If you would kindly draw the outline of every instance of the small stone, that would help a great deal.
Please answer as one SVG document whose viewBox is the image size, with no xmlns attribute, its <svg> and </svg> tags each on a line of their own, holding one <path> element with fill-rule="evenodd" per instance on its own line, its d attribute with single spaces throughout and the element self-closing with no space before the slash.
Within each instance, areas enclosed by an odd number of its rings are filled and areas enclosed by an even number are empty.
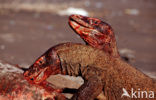
<svg viewBox="0 0 156 100">
<path fill-rule="evenodd" d="M 125 14 L 130 15 L 139 15 L 139 10 L 137 9 L 125 9 L 124 13 L 125 11 Z"/>
<path fill-rule="evenodd" d="M 134 61 L 135 56 L 134 55 L 134 51 L 133 51 L 129 49 L 125 48 L 124 49 L 120 49 L 119 52 L 121 56 L 125 61 L 130 62 Z"/>
<path fill-rule="evenodd" d="M 87 8 L 88 7 L 90 6 L 90 1 L 85 1 L 84 4 Z"/>
<path fill-rule="evenodd" d="M 96 8 L 102 8 L 102 4 L 103 6 L 102 2 L 98 2 L 95 4 Z"/>
<path fill-rule="evenodd" d="M 34 18 L 39 18 L 40 17 L 40 13 L 35 13 L 34 16 Z"/>
<path fill-rule="evenodd" d="M 15 21 L 13 20 L 12 19 L 9 23 L 11 24 L 9 25 L 15 25 Z"/>
<path fill-rule="evenodd" d="M 47 24 L 46 29 L 51 30 L 53 29 L 53 26 L 52 25 L 48 25 Z"/>
<path fill-rule="evenodd" d="M 5 45 L 0 45 L 0 49 L 3 50 L 5 49 Z"/>
</svg>

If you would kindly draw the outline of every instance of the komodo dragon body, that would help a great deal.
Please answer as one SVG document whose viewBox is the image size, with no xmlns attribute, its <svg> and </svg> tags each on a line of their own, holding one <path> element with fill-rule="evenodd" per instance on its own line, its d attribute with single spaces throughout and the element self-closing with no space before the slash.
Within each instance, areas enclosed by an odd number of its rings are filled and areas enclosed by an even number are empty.
<svg viewBox="0 0 156 100">
<path fill-rule="evenodd" d="M 48 77 L 51 75 L 62 74 L 62 75 L 81 76 L 85 80 L 83 85 L 79 88 L 77 93 L 73 96 L 71 100 L 93 100 L 103 91 L 104 94 L 106 98 L 106 100 L 132 100 L 132 98 L 127 96 L 122 96 L 123 92 L 123 88 L 127 90 L 128 93 L 131 93 L 131 90 L 138 91 L 146 91 L 148 92 L 147 97 L 149 98 L 155 96 L 155 93 L 151 91 L 156 91 L 156 85 L 155 81 L 136 69 L 120 59 L 121 58 L 113 58 L 102 50 L 97 49 L 90 46 L 79 44 L 69 43 L 65 43 L 53 47 L 51 48 L 40 57 L 36 60 L 36 61 L 24 74 L 25 77 L 29 82 L 38 84 L 39 83 L 43 82 Z M 137 99 L 138 100 L 141 98 L 137 98 L 138 94 L 136 93 L 133 99 L 133 100 Z M 146 100 L 146 96 L 142 99 L 140 100 Z"/>
</svg>

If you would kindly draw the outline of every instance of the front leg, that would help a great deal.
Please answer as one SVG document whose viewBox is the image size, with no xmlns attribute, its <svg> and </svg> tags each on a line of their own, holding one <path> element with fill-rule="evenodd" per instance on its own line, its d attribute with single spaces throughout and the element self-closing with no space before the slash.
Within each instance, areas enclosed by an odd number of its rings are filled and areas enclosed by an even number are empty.
<svg viewBox="0 0 156 100">
<path fill-rule="evenodd" d="M 85 80 L 84 84 L 79 88 L 77 93 L 75 94 L 74 95 L 71 99 L 72 100 L 93 100 L 102 92 L 103 86 L 101 80 L 97 77 L 99 76 L 93 76 L 91 77 L 87 80 Z"/>
<path fill-rule="evenodd" d="M 91 66 L 93 65 L 83 66 L 80 64 L 76 65 L 78 64 L 67 64 L 66 62 L 66 65 L 62 64 L 63 67 L 67 69 L 67 72 L 68 74 L 74 76 L 72 75 L 77 76 L 82 76 L 83 80 L 84 78 L 84 83 L 78 90 L 71 99 L 72 100 L 93 100 L 101 93 L 102 93 L 104 84 L 102 80 L 103 73 L 104 75 L 103 69 L 96 67 Z"/>
</svg>

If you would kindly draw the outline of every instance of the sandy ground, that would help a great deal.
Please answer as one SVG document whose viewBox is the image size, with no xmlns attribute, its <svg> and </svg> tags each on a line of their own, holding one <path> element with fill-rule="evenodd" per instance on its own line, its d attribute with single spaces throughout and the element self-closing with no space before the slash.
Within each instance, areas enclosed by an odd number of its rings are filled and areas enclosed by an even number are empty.
<svg viewBox="0 0 156 100">
<path fill-rule="evenodd" d="M 34 3 L 33 0 L 28 0 L 24 1 L 20 0 L 0 0 L 0 59 L 10 62 L 13 64 L 17 64 L 28 67 L 34 62 L 36 58 L 40 56 L 43 53 L 49 48 L 59 43 L 65 42 L 69 42 L 84 43 L 82 39 L 79 38 L 70 28 L 68 24 L 68 14 L 60 14 L 61 11 L 64 11 L 70 7 L 83 9 L 88 12 L 89 16 L 100 18 L 100 19 L 109 23 L 113 28 L 115 32 L 117 40 L 118 47 L 121 53 L 131 58 L 130 63 L 139 69 L 152 76 L 156 76 L 156 24 L 156 0 L 95 0 L 60 0 L 47 0 L 43 2 L 43 0 L 36 0 Z"/>
</svg>

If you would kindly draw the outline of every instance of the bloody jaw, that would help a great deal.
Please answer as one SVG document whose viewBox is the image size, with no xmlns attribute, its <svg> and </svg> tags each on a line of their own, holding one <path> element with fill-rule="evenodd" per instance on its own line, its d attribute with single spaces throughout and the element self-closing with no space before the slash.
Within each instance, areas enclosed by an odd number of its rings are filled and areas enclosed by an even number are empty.
<svg viewBox="0 0 156 100">
<path fill-rule="evenodd" d="M 90 45 L 96 48 L 101 49 L 102 49 L 110 54 L 114 55 L 118 55 L 116 44 L 115 37 L 114 33 L 110 25 L 96 18 L 92 18 L 84 16 L 78 15 L 71 15 L 69 18 L 69 24 L 74 31 L 79 35 L 80 35 L 81 38 L 84 39 L 85 42 Z"/>
<path fill-rule="evenodd" d="M 24 76 L 26 80 L 30 83 L 35 84 L 39 84 L 45 80 L 51 75 L 54 75 L 60 73 L 60 63 L 57 57 L 57 56 L 52 54 L 51 50 L 49 50 L 44 54 L 38 59 L 37 59 L 33 65 L 31 65 L 29 69 L 24 72 Z"/>
</svg>

